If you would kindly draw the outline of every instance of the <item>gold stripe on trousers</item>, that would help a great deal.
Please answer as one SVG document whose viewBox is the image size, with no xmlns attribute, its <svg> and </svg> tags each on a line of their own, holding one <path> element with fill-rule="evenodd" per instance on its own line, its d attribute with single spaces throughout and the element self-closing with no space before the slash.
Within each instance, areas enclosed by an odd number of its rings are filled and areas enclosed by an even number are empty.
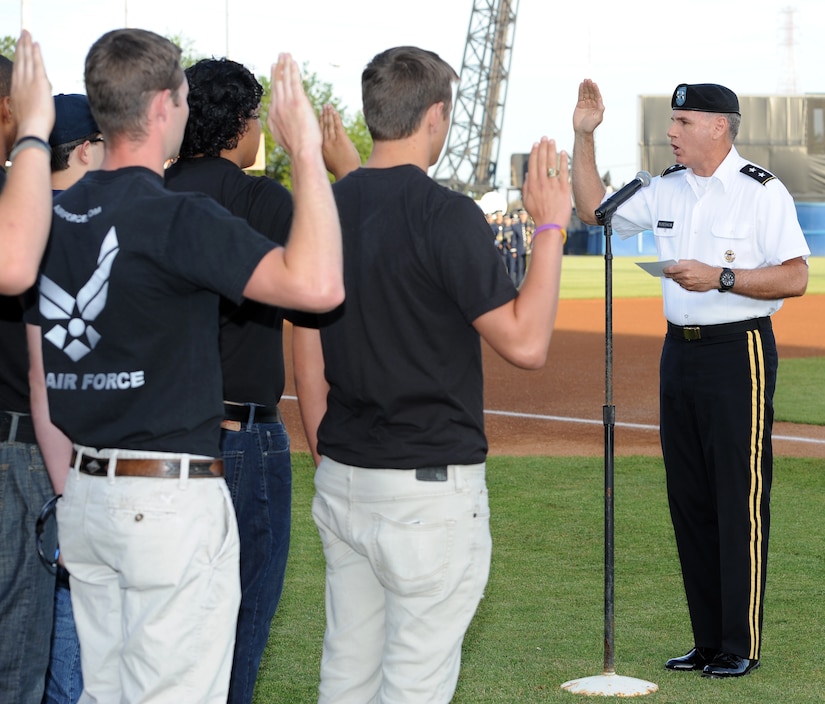
<svg viewBox="0 0 825 704">
<path fill-rule="evenodd" d="M 763 531 L 761 506 L 763 490 L 763 473 L 762 468 L 765 427 L 765 376 L 763 343 L 759 330 L 748 331 L 748 349 L 752 387 L 751 417 L 749 510 L 750 526 L 750 576 L 749 625 L 751 648 L 748 659 L 757 659 L 759 655 L 761 637 L 759 615 L 761 608 L 763 572 Z"/>
</svg>

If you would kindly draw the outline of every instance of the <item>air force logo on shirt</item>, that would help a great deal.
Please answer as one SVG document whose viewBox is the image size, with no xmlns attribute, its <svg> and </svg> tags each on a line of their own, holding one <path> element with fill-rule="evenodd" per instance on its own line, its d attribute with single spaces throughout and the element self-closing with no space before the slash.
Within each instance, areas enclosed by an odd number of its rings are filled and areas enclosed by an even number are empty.
<svg viewBox="0 0 825 704">
<path fill-rule="evenodd" d="M 97 261 L 97 267 L 88 281 L 78 292 L 76 297 L 65 291 L 45 275 L 41 276 L 40 286 L 39 311 L 44 320 L 62 321 L 56 323 L 44 334 L 44 338 L 66 353 L 71 360 L 77 361 L 89 353 L 96 346 L 100 339 L 100 335 L 93 326 L 93 322 L 106 306 L 109 278 L 113 263 L 119 252 L 119 244 L 114 226 L 103 239 Z"/>
</svg>

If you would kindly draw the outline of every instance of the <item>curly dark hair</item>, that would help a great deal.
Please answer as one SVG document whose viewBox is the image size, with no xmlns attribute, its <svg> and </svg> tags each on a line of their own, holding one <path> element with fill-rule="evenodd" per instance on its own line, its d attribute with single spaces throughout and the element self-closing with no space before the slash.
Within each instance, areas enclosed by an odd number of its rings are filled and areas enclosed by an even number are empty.
<svg viewBox="0 0 825 704">
<path fill-rule="evenodd" d="M 188 100 L 190 111 L 180 151 L 180 157 L 192 157 L 201 155 L 215 157 L 219 156 L 221 151 L 234 149 L 248 128 L 247 120 L 257 115 L 264 89 L 250 71 L 242 65 L 226 58 L 216 59 L 203 59 L 185 70 L 189 86 Z"/>
</svg>

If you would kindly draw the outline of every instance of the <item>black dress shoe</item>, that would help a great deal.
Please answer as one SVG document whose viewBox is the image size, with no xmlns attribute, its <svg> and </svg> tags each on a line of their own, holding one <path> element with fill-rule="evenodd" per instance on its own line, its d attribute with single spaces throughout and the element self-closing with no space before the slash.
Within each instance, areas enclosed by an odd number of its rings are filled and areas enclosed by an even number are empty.
<svg viewBox="0 0 825 704">
<path fill-rule="evenodd" d="M 688 671 L 701 670 L 711 663 L 717 655 L 717 650 L 709 648 L 695 647 L 684 656 L 672 658 L 666 661 L 665 668 L 676 671 Z"/>
<path fill-rule="evenodd" d="M 760 663 L 758 659 L 748 659 L 733 654 L 725 653 L 719 653 L 708 665 L 703 668 L 702 676 L 713 678 L 738 677 L 746 675 L 750 672 L 758 667 Z"/>
</svg>

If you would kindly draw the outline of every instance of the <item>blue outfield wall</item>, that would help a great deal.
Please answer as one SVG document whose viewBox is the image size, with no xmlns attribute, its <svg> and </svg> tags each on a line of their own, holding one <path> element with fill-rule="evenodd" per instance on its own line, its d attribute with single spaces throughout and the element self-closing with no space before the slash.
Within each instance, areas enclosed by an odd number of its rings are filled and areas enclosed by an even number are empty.
<svg viewBox="0 0 825 704">
<path fill-rule="evenodd" d="M 799 202 L 796 205 L 798 219 L 813 256 L 825 256 L 825 203 Z M 656 249 L 653 232 L 646 231 L 624 240 L 616 235 L 612 237 L 611 248 L 614 256 L 656 256 Z M 569 245 L 567 249 L 567 254 L 604 254 L 605 248 L 603 228 L 599 226 L 589 226 L 587 229 L 571 233 Z"/>
<path fill-rule="evenodd" d="M 820 256 L 825 255 L 825 203 L 817 202 L 797 202 L 796 207 L 799 221 L 813 256 Z"/>
</svg>

